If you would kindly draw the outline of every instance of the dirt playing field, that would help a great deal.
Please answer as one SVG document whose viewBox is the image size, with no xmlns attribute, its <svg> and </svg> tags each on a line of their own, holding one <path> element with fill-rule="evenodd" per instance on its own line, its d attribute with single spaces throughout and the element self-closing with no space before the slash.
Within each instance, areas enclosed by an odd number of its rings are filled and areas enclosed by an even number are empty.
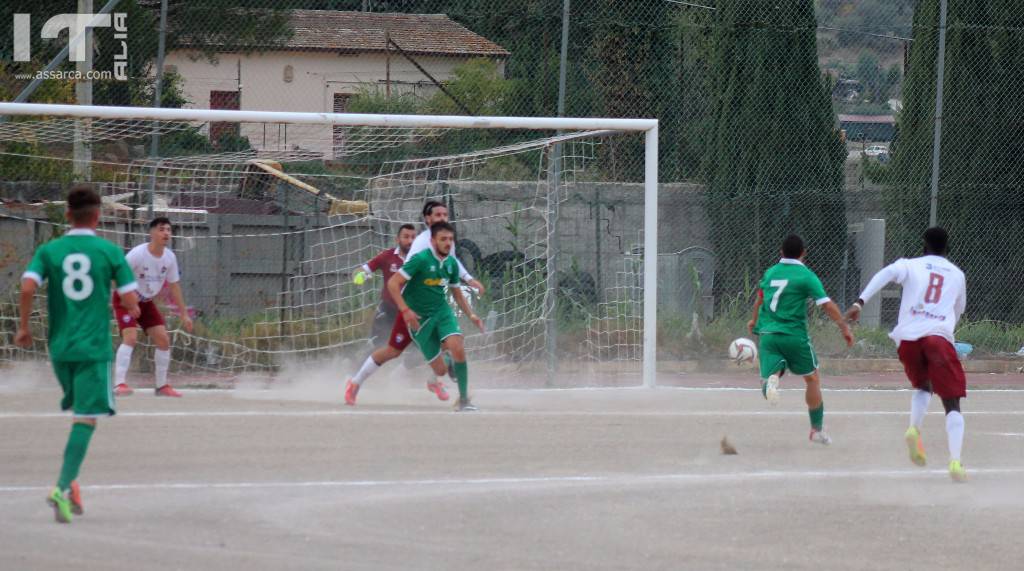
<svg viewBox="0 0 1024 571">
<path fill-rule="evenodd" d="M 56 409 L 58 390 L 44 381 L 18 382 L 8 375 L 0 384 L 0 569 L 420 569 L 1007 569 L 1024 559 L 1024 391 L 976 389 L 965 403 L 967 484 L 952 484 L 946 472 L 946 448 L 940 402 L 934 399 L 924 430 L 930 465 L 920 469 L 910 464 L 902 441 L 911 393 L 899 390 L 856 390 L 873 384 L 868 377 L 832 380 L 825 395 L 827 424 L 836 442 L 829 448 L 809 443 L 802 394 L 789 379 L 779 408 L 768 408 L 757 390 L 714 386 L 750 384 L 694 380 L 692 388 L 563 390 L 478 390 L 474 396 L 481 412 L 456 415 L 424 390 L 368 383 L 355 410 L 339 405 L 340 387 L 278 390 L 188 391 L 182 400 L 157 399 L 147 390 L 119 401 L 120 415 L 100 423 L 81 474 L 87 513 L 69 525 L 57 525 L 44 499 L 58 472 L 69 420 Z M 740 454 L 723 456 L 718 442 L 727 435 Z"/>
</svg>

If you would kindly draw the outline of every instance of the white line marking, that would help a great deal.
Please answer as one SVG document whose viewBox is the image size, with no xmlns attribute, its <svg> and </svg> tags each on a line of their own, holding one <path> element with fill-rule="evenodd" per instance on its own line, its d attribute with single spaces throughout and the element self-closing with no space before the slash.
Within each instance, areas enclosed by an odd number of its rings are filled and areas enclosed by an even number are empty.
<svg viewBox="0 0 1024 571">
<path fill-rule="evenodd" d="M 178 411 L 126 412 L 118 413 L 115 418 L 173 418 L 258 417 L 315 417 L 406 416 L 491 417 L 692 417 L 698 418 L 711 417 L 774 417 L 807 416 L 806 411 L 647 411 L 487 411 L 459 415 L 447 410 L 368 410 L 358 411 L 336 410 L 301 410 L 293 411 L 247 410 L 243 411 Z M 55 412 L 25 413 L 0 413 L 0 420 L 12 420 L 70 418 L 70 413 Z M 906 411 L 830 411 L 827 416 L 869 417 L 874 416 L 906 416 Z M 966 411 L 964 417 L 979 416 L 1024 416 L 1024 410 L 1002 411 Z M 942 415 L 942 411 L 931 411 L 929 415 Z"/>
<path fill-rule="evenodd" d="M 200 482 L 129 484 L 106 484 L 83 486 L 85 491 L 143 491 L 166 490 L 252 489 L 289 488 L 343 488 L 453 486 L 520 486 L 543 485 L 594 484 L 621 485 L 691 483 L 721 483 L 741 481 L 810 480 L 844 478 L 880 478 L 889 479 L 918 478 L 924 476 L 942 476 L 948 478 L 947 470 L 936 469 L 932 470 L 867 470 L 767 471 L 745 472 L 656 474 L 648 475 L 592 475 L 536 477 L 507 477 L 451 479 L 385 480 L 341 480 L 285 482 Z M 969 475 L 1011 475 L 1024 474 L 1024 467 L 969 469 Z M 0 486 L 0 493 L 46 492 L 53 488 L 45 486 Z"/>
<path fill-rule="evenodd" d="M 1010 432 L 980 432 L 977 434 L 986 435 L 998 436 L 1013 437 L 1024 437 L 1024 433 Z"/>
</svg>

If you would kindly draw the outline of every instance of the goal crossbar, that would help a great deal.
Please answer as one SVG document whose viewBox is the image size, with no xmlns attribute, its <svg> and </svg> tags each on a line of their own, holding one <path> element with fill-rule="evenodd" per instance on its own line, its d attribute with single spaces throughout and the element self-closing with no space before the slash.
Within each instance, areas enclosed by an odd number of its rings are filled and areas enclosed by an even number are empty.
<svg viewBox="0 0 1024 571">
<path fill-rule="evenodd" d="M 89 119 L 122 119 L 127 120 L 221 122 L 414 128 L 571 130 L 598 131 L 604 130 L 643 133 L 645 138 L 644 199 L 643 355 L 642 368 L 643 384 L 648 387 L 656 386 L 658 207 L 658 119 L 648 119 L 539 117 L 494 117 L 323 113 L 131 107 L 20 103 L 0 102 L 0 116 L 44 116 Z"/>
<path fill-rule="evenodd" d="M 494 117 L 368 114 L 223 110 L 180 108 L 160 108 L 13 103 L 0 102 L 0 115 L 36 116 L 41 115 L 80 118 L 119 119 L 166 121 L 181 121 L 306 124 L 350 126 L 441 128 L 587 130 L 608 130 L 638 132 L 656 129 L 659 122 L 655 119 L 572 118 L 560 117 Z"/>
</svg>

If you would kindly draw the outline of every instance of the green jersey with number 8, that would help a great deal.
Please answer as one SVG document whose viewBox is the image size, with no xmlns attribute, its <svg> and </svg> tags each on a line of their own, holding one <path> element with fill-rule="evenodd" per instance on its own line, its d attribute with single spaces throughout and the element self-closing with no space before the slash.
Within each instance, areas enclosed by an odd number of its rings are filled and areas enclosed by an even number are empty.
<svg viewBox="0 0 1024 571">
<path fill-rule="evenodd" d="M 50 282 L 47 291 L 49 318 L 49 345 L 51 360 L 57 362 L 100 362 L 113 360 L 111 326 L 111 282 L 115 281 L 121 294 L 138 289 L 133 274 L 120 248 L 89 230 L 73 229 L 64 236 L 39 247 L 23 276 L 41 285 L 45 281 Z"/>
<path fill-rule="evenodd" d="M 818 276 L 798 260 L 784 258 L 766 271 L 759 285 L 763 299 L 754 333 L 763 334 L 783 334 L 808 338 L 807 323 L 807 299 L 813 299 L 818 306 L 830 301 Z"/>
</svg>

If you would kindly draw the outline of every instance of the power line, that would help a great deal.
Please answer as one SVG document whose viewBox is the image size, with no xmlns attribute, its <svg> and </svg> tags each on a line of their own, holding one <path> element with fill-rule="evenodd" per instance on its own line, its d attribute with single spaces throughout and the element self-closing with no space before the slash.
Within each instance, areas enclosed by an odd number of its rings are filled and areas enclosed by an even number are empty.
<svg viewBox="0 0 1024 571">
<path fill-rule="evenodd" d="M 664 0 L 667 2 L 685 6 L 698 8 L 710 10 L 717 10 L 717 8 L 709 6 L 703 5 L 687 2 L 680 0 Z"/>
<path fill-rule="evenodd" d="M 816 29 L 835 31 L 850 33 L 881 38 L 908 41 L 913 41 L 913 38 L 897 36 L 895 35 L 880 34 L 858 30 L 819 25 Z"/>
</svg>

